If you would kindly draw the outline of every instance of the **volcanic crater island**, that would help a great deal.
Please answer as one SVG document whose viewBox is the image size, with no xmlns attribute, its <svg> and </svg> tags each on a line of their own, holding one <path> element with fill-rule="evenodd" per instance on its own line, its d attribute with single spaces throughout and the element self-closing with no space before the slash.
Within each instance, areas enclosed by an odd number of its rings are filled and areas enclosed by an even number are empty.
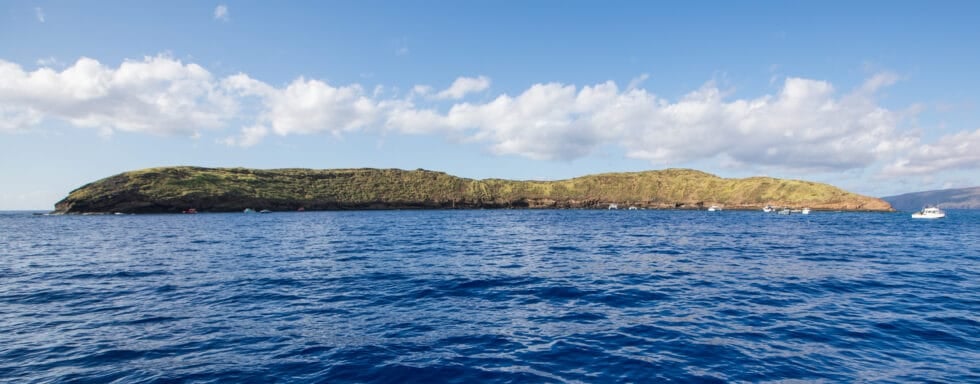
<svg viewBox="0 0 980 384">
<path fill-rule="evenodd" d="M 126 172 L 84 185 L 56 204 L 54 214 L 127 213 L 232 212 L 248 209 L 278 211 L 317 210 L 427 209 L 485 209 L 502 208 L 559 209 L 564 208 L 605 209 L 613 205 L 623 209 L 630 207 L 641 209 L 701 209 L 714 205 L 729 209 L 760 209 L 764 206 L 854 211 L 891 211 L 892 207 L 883 200 L 851 193 L 830 185 L 806 181 L 760 177 L 737 179 L 723 178 L 697 170 L 679 169 L 589 175 L 563 180 L 548 181 L 462 178 L 438 171 L 364 168 L 358 169 L 280 169 L 210 168 L 177 166 L 153 168 Z"/>
</svg>

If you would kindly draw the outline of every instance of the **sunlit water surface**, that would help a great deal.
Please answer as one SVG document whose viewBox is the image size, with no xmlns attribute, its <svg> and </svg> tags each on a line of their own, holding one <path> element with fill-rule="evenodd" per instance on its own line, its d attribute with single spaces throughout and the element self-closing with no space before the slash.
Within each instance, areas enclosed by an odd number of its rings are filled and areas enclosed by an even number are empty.
<svg viewBox="0 0 980 384">
<path fill-rule="evenodd" d="M 769 381 L 980 382 L 980 211 L 954 211 L 944 220 L 916 221 L 907 214 L 825 213 L 786 216 L 753 212 L 519 210 L 404 211 L 105 216 L 36 216 L 21 212 L 0 213 L 0 382 L 259 382 L 682 382 Z"/>
</svg>

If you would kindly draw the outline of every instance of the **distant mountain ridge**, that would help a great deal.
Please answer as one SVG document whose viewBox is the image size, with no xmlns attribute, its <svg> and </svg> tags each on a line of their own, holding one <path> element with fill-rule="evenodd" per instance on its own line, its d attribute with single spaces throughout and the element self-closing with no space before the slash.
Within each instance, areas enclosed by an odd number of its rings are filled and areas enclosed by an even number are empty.
<svg viewBox="0 0 980 384">
<path fill-rule="evenodd" d="M 189 210 L 216 212 L 241 211 L 246 208 L 280 211 L 313 210 L 388 209 L 573 208 L 605 208 L 614 203 L 624 209 L 628 207 L 659 209 L 704 209 L 712 205 L 720 205 L 727 209 L 758 209 L 767 205 L 796 208 L 808 207 L 817 210 L 889 211 L 891 207 L 883 200 L 851 193 L 827 184 L 765 177 L 727 179 L 696 170 L 680 169 L 590 175 L 555 181 L 526 181 L 495 179 L 478 180 L 458 177 L 437 171 L 388 169 L 284 169 L 208 168 L 182 166 L 155 168 L 126 172 L 91 183 L 73 191 L 55 206 L 58 213 L 162 213 Z"/>
<path fill-rule="evenodd" d="M 935 190 L 902 194 L 893 196 L 882 197 L 882 199 L 890 203 L 895 209 L 905 211 L 915 211 L 920 209 L 925 206 L 935 206 L 945 209 L 980 209 L 980 186 L 974 187 L 951 189 Z"/>
</svg>

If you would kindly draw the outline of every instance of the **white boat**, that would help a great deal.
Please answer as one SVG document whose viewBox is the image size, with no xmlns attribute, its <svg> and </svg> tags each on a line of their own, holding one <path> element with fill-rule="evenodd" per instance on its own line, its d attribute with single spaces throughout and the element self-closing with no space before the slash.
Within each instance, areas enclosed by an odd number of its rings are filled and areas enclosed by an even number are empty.
<svg viewBox="0 0 980 384">
<path fill-rule="evenodd" d="M 616 204 L 609 204 L 608 206 L 608 210 L 616 210 L 618 209 L 618 205 Z"/>
<path fill-rule="evenodd" d="M 722 209 L 722 208 L 716 205 L 713 205 L 708 208 L 709 213 L 710 212 L 721 211 Z"/>
<path fill-rule="evenodd" d="M 801 211 L 802 214 L 806 215 L 810 214 L 811 211 L 810 208 L 803 208 Z"/>
<path fill-rule="evenodd" d="M 789 215 L 791 212 L 791 210 L 787 208 L 785 208 L 783 209 L 778 211 L 778 214 L 783 215 Z"/>
<path fill-rule="evenodd" d="M 250 213 L 255 213 L 255 210 L 254 210 L 250 208 L 245 208 L 247 209 L 244 209 L 243 213 L 249 214 Z"/>
<path fill-rule="evenodd" d="M 639 209 L 635 206 L 631 206 L 627 209 L 630 210 L 637 210 Z"/>
<path fill-rule="evenodd" d="M 763 212 L 769 213 L 774 212 L 774 208 L 768 205 L 763 208 Z"/>
<path fill-rule="evenodd" d="M 912 214 L 911 217 L 917 219 L 937 219 L 945 217 L 945 213 L 937 207 L 927 207 L 922 210 L 918 212 Z"/>
</svg>

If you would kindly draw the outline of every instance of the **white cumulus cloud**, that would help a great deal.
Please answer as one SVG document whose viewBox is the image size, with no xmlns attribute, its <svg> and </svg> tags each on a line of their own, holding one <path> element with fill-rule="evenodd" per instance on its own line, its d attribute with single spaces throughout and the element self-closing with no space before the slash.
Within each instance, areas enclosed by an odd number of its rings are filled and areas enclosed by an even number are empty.
<svg viewBox="0 0 980 384">
<path fill-rule="evenodd" d="M 27 127 L 33 126 L 39 124 L 42 120 L 42 114 L 38 111 L 29 107 L 24 108 L 12 107 L 0 105 L 0 133 L 11 133 L 27 131 Z"/>
<path fill-rule="evenodd" d="M 42 64 L 33 71 L 0 59 L 0 133 L 24 133 L 42 125 L 45 120 L 59 120 L 101 132 L 119 131 L 196 136 L 202 130 L 220 131 L 224 145 L 254 147 L 273 134 L 281 136 L 323 134 L 338 136 L 362 132 L 444 136 L 452 141 L 486 146 L 492 153 L 544 160 L 574 160 L 616 147 L 626 156 L 660 166 L 682 165 L 709 160 L 721 165 L 827 171 L 878 168 L 886 178 L 980 168 L 980 130 L 951 134 L 926 143 L 918 132 L 904 128 L 916 113 L 914 106 L 903 112 L 886 108 L 875 100 L 880 92 L 898 81 L 898 76 L 887 72 L 873 75 L 863 83 L 843 91 L 826 81 L 786 77 L 774 92 L 753 97 L 734 98 L 711 82 L 677 99 L 662 98 L 640 86 L 650 77 L 642 74 L 623 88 L 611 81 L 582 86 L 555 82 L 533 84 L 512 94 L 499 94 L 483 101 L 466 101 L 467 95 L 488 90 L 492 81 L 486 76 L 456 78 L 448 88 L 440 91 L 418 85 L 402 96 L 379 85 L 367 90 L 360 84 L 332 84 L 322 80 L 300 77 L 280 86 L 271 85 L 241 73 L 218 79 L 201 66 L 162 55 L 125 61 L 115 68 L 84 57 L 60 70 Z"/>
<path fill-rule="evenodd" d="M 763 96 L 753 99 L 726 100 L 719 89 L 710 84 L 676 102 L 658 100 L 655 105 L 647 102 L 631 113 L 643 116 L 624 120 L 617 125 L 631 133 L 624 143 L 630 157 L 652 160 L 660 165 L 709 158 L 721 154 L 738 163 L 806 169 L 835 170 L 858 168 L 869 165 L 890 151 L 903 147 L 904 138 L 897 128 L 900 119 L 897 113 L 878 106 L 871 96 L 858 91 L 838 97 L 832 85 L 826 82 L 799 78 L 787 78 L 778 94 Z"/>
<path fill-rule="evenodd" d="M 916 145 L 908 150 L 900 157 L 883 170 L 884 175 L 896 177 L 920 175 L 930 175 L 938 172 L 950 170 L 973 170 L 980 169 L 980 129 L 970 132 L 960 132 L 940 137 L 935 143 L 925 143 Z"/>
<path fill-rule="evenodd" d="M 251 147 L 261 142 L 263 138 L 267 136 L 269 132 L 268 128 L 260 125 L 251 126 L 242 128 L 240 135 L 236 137 L 228 137 L 220 141 L 229 146 Z"/>
<path fill-rule="evenodd" d="M 354 131 L 370 125 L 377 119 L 377 105 L 375 101 L 365 96 L 361 85 L 355 85 L 335 87 L 318 80 L 308 80 L 301 78 L 296 80 L 284 89 L 279 91 L 268 100 L 269 111 L 266 116 L 274 132 L 281 135 L 326 132 L 337 134 L 347 131 Z"/>
<path fill-rule="evenodd" d="M 377 101 L 366 95 L 362 87 L 357 84 L 346 86 L 333 86 L 319 80 L 297 79 L 284 88 L 279 89 L 249 78 L 244 75 L 236 75 L 225 80 L 223 84 L 230 89 L 238 91 L 243 95 L 260 97 L 264 106 L 259 116 L 260 123 L 268 125 L 274 133 L 281 135 L 323 133 L 331 133 L 335 135 L 359 130 L 372 125 L 379 119 L 382 111 Z"/>
<path fill-rule="evenodd" d="M 39 7 L 35 7 L 34 10 L 36 19 L 41 23 L 45 23 L 45 15 L 43 9 Z"/>
<path fill-rule="evenodd" d="M 447 115 L 447 121 L 453 128 L 471 131 L 471 140 L 490 142 L 492 152 L 499 154 L 524 156 L 533 159 L 572 159 L 587 156 L 598 146 L 607 142 L 617 134 L 612 130 L 604 130 L 594 123 L 595 113 L 599 111 L 596 104 L 605 102 L 613 83 L 606 83 L 576 91 L 575 86 L 556 83 L 534 85 L 515 97 L 504 95 L 484 104 L 458 104 L 452 107 Z"/>
<path fill-rule="evenodd" d="M 126 61 L 117 68 L 110 68 L 93 59 L 83 57 L 60 72 L 45 66 L 28 72 L 16 64 L 0 60 L 0 104 L 4 105 L 2 113 L 13 118 L 5 121 L 3 130 L 26 130 L 48 118 L 65 120 L 76 126 L 96 128 L 104 132 L 114 130 L 160 134 L 191 134 L 202 128 L 221 128 L 237 108 L 237 101 L 221 90 L 208 71 L 195 64 L 186 64 L 165 56 L 156 56 L 137 61 Z"/>
<path fill-rule="evenodd" d="M 885 85 L 881 77 L 874 77 L 853 92 L 839 95 L 828 82 L 798 78 L 786 79 L 779 93 L 750 99 L 727 100 L 721 90 L 711 83 L 675 101 L 660 98 L 634 84 L 623 91 L 612 81 L 583 87 L 557 83 L 535 84 L 516 96 L 502 95 L 487 103 L 457 103 L 444 112 L 433 109 L 419 109 L 411 104 L 402 104 L 391 110 L 385 123 L 387 128 L 408 133 L 451 132 L 464 135 L 469 141 L 487 143 L 494 153 L 540 159 L 574 159 L 590 155 L 598 148 L 609 144 L 621 146 L 629 157 L 648 160 L 656 164 L 669 165 L 722 156 L 735 163 L 829 170 L 865 167 L 885 155 L 908 145 L 908 139 L 896 130 L 901 118 L 898 113 L 877 106 L 870 91 Z"/>
<path fill-rule="evenodd" d="M 485 76 L 481 76 L 477 77 L 459 77 L 452 83 L 450 87 L 436 94 L 436 98 L 441 99 L 461 99 L 470 93 L 479 92 L 488 89 L 490 85 L 490 79 Z"/>
</svg>

